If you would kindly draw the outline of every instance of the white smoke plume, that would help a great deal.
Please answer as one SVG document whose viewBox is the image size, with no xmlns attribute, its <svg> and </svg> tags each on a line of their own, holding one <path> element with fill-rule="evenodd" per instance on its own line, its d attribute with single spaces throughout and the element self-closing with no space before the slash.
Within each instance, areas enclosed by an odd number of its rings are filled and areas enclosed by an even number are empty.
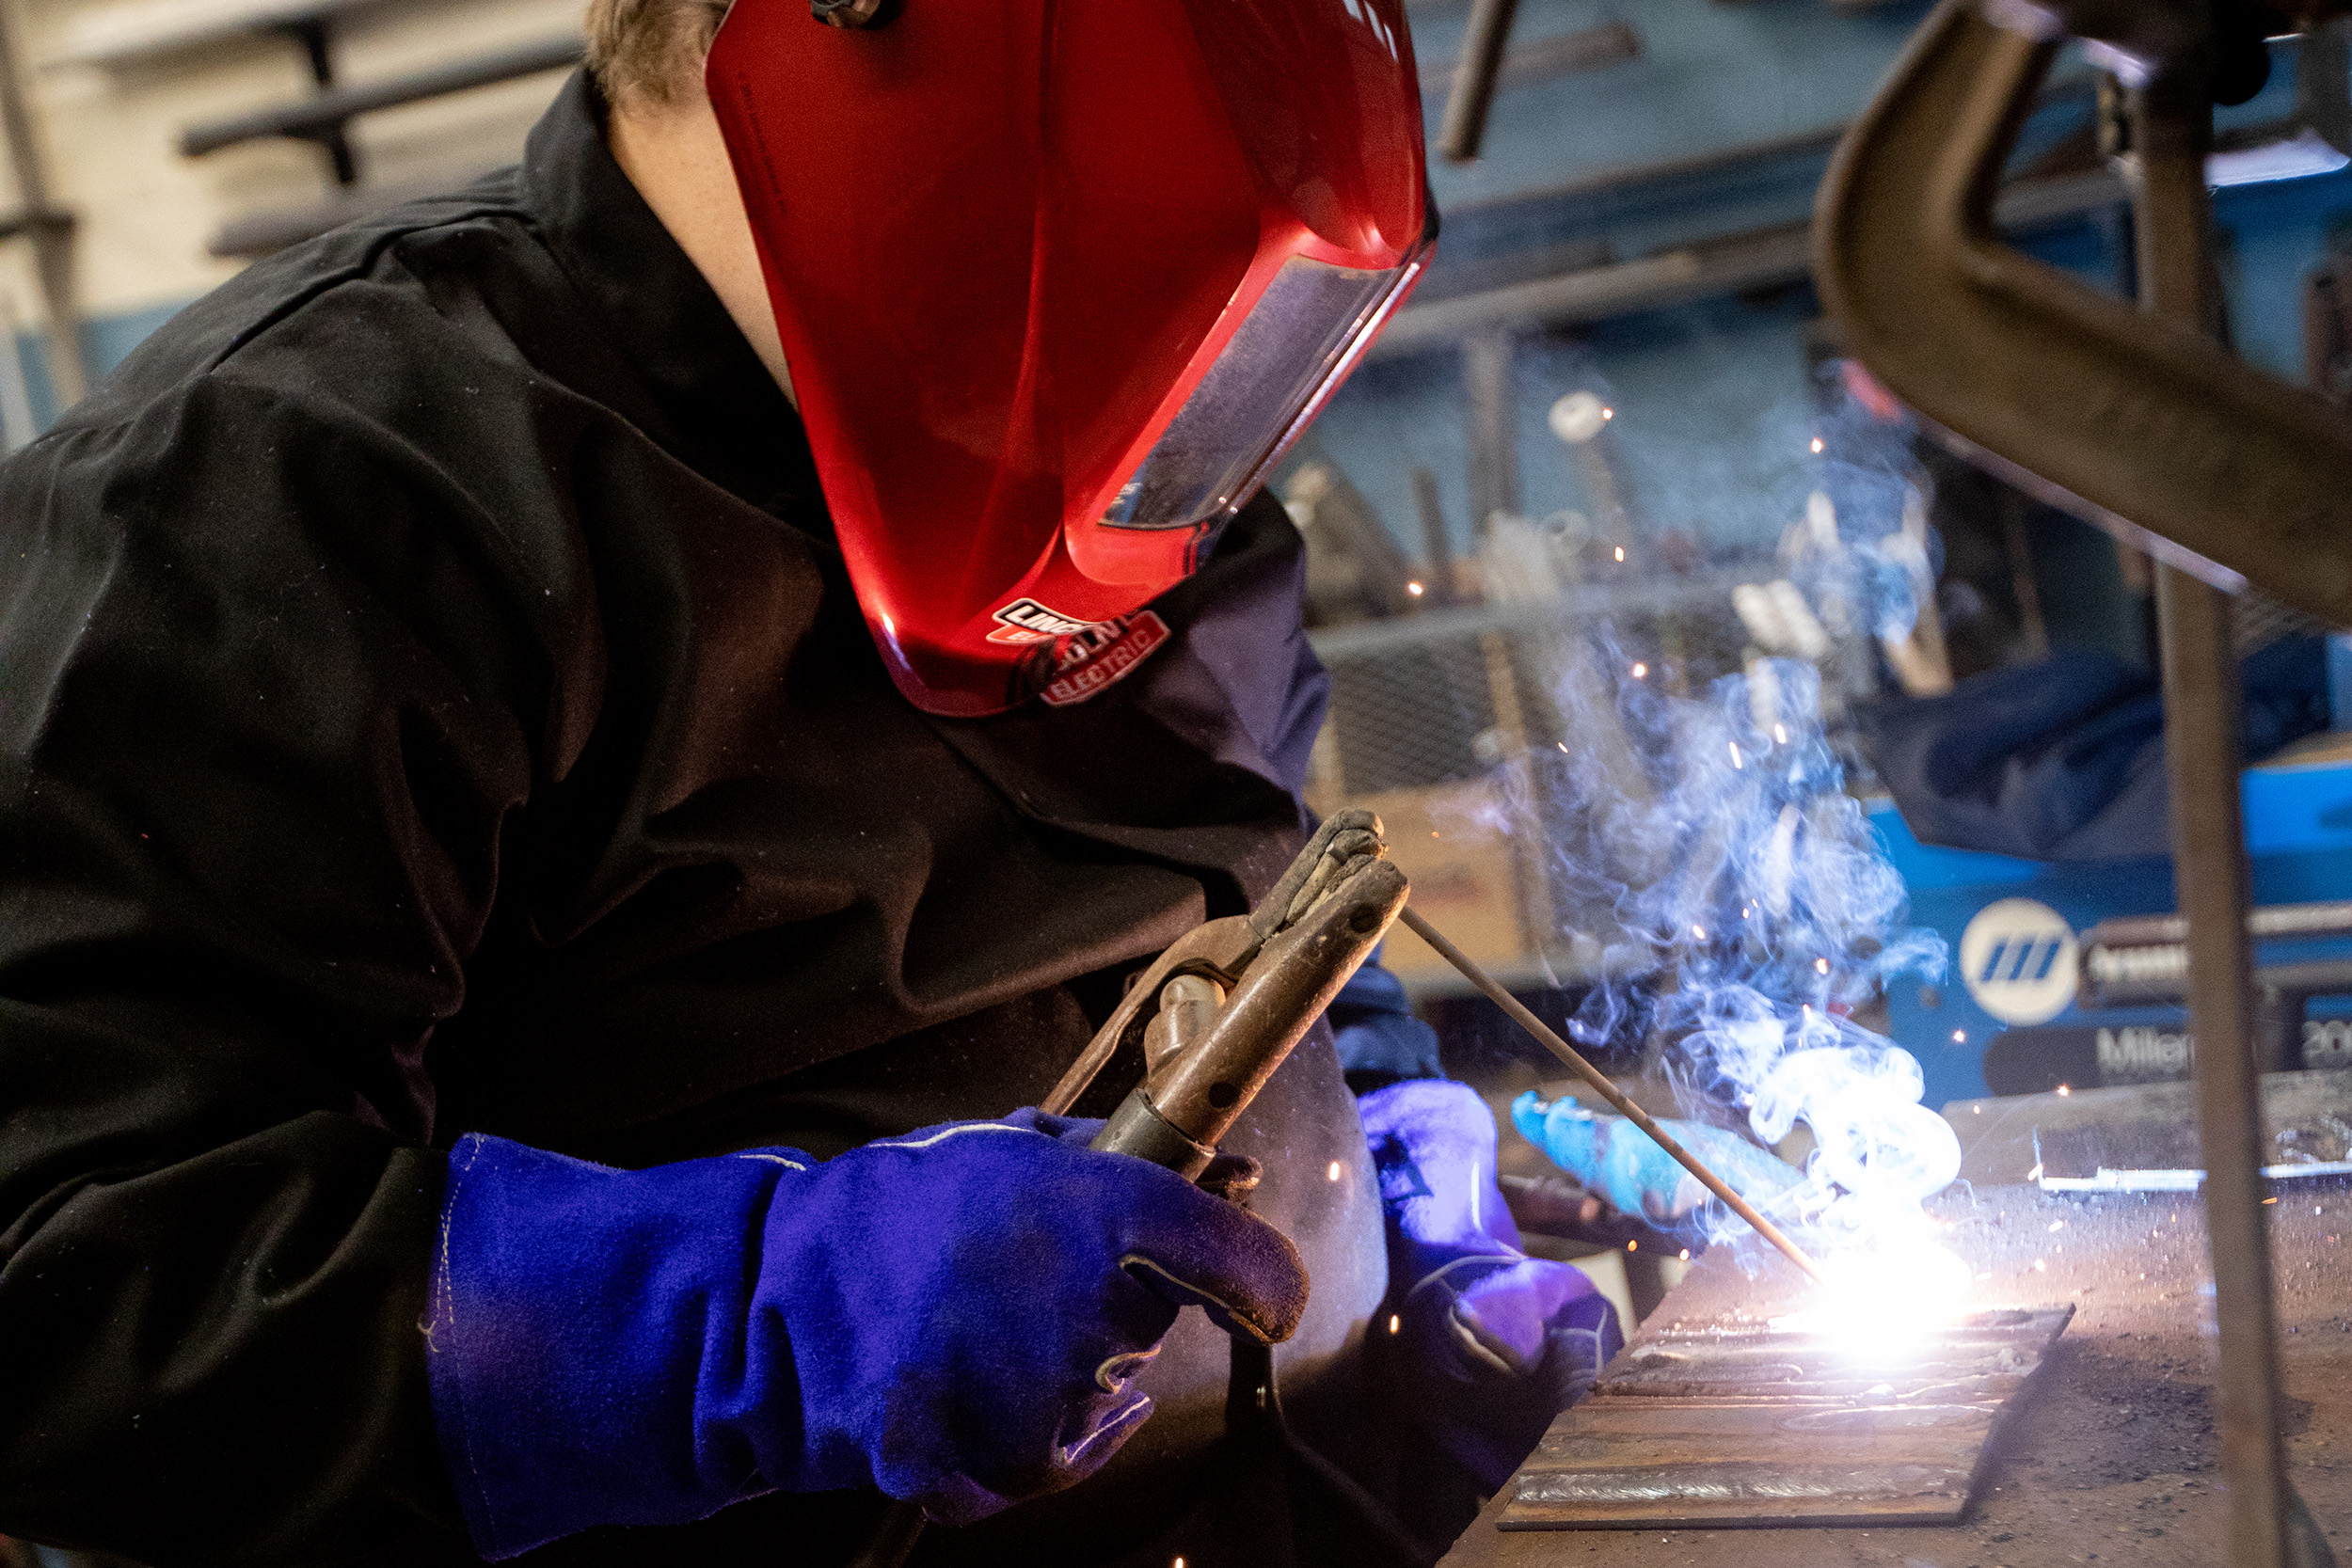
<svg viewBox="0 0 2352 1568">
<path fill-rule="evenodd" d="M 1942 1117 L 1919 1103 L 1924 1083 L 1916 1059 L 1848 1016 L 1898 974 L 1940 980 L 1947 958 L 1941 937 L 1905 926 L 1907 896 L 1822 731 L 1820 672 L 1799 659 L 1768 659 L 1691 699 L 1668 695 L 1651 672 L 1604 636 L 1574 641 L 1553 692 L 1563 739 L 1517 777 L 1520 809 L 1545 827 L 1564 946 L 1598 953 L 1597 982 L 1570 1022 L 1570 1034 L 1592 1050 L 1649 1046 L 1685 1098 L 1688 1113 L 1721 1125 L 1741 1117 L 1763 1143 L 1778 1144 L 1802 1121 L 1814 1135 L 1805 1181 L 1773 1206 L 1824 1249 L 1915 1238 L 1923 1223 L 1919 1205 L 1958 1175 L 1958 1140 Z M 1709 1221 L 1722 1240 L 1747 1227 L 1719 1212 Z"/>
</svg>

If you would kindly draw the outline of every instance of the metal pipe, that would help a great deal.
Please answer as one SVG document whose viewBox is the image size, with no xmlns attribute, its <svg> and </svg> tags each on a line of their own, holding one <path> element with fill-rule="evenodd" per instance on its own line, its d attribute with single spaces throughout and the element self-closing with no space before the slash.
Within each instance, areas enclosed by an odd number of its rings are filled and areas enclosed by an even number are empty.
<svg viewBox="0 0 2352 1568">
<path fill-rule="evenodd" d="M 1480 152 L 1518 0 L 1473 0 L 1438 138 L 1439 150 L 1452 162 L 1474 162 Z"/>
<path fill-rule="evenodd" d="M 1803 1249 L 1758 1212 L 1742 1196 L 1691 1153 L 1615 1085 L 1408 905 L 1398 916 L 1403 923 L 1635 1125 L 1807 1275 L 1825 1285 L 1829 1283 L 1821 1269 Z"/>
<path fill-rule="evenodd" d="M 2216 1395 L 2231 1520 L 2225 1560 L 2233 1568 L 2283 1568 L 2296 1561 L 2294 1520 L 2299 1508 L 2285 1474 L 2273 1266 L 2261 1172 L 2263 1138 L 2254 1043 L 2252 954 L 2246 925 L 2251 891 L 2242 822 L 2239 687 L 2226 594 L 2177 567 L 2158 564 L 2156 583 L 2175 880 L 2180 909 L 2187 920 L 2188 975 L 2219 1361 Z M 2135 94 L 2126 173 L 2133 195 L 2141 309 L 2210 331 L 2216 316 L 2204 160 L 2212 134 L 2203 81 L 2184 71 Z"/>
</svg>

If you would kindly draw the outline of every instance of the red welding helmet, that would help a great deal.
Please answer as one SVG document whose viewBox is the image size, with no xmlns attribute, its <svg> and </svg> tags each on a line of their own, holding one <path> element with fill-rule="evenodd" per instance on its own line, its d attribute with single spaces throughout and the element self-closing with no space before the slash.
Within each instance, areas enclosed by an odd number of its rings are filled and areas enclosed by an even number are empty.
<svg viewBox="0 0 2352 1568">
<path fill-rule="evenodd" d="M 753 223 L 797 395 L 854 588 L 892 675 L 910 701 L 935 715 L 984 715 L 1026 700 L 1081 701 L 1130 669 L 1168 633 L 1143 607 L 1199 566 L 1216 534 L 1353 364 L 1422 269 L 1430 233 L 1419 97 L 1401 0 L 908 0 L 885 25 L 853 30 L 815 24 L 807 0 L 737 0 L 710 53 L 707 79 Z"/>
</svg>

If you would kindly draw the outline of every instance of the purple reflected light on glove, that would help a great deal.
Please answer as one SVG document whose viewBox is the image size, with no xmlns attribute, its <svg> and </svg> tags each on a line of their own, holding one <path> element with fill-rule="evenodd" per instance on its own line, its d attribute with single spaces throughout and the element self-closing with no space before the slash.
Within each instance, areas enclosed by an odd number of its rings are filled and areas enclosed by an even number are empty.
<svg viewBox="0 0 2352 1568">
<path fill-rule="evenodd" d="M 1528 1257 L 1496 1182 L 1497 1131 L 1492 1114 L 1475 1092 L 1459 1083 L 1422 1078 L 1361 1096 L 1358 1103 L 1381 1185 L 1391 1270 L 1391 1312 L 1426 1423 L 1438 1443 L 1490 1492 L 1504 1483 L 1555 1414 L 1579 1396 L 1623 1342 L 1614 1311 L 1583 1274 L 1568 1264 Z"/>
<path fill-rule="evenodd" d="M 1184 1304 L 1203 1305 L 1228 1329 L 1272 1342 L 1289 1337 L 1304 1308 L 1308 1279 L 1290 1242 L 1265 1223 L 1149 1163 L 1086 1148 L 1100 1125 L 1023 1112 L 998 1122 L 955 1123 L 866 1146 L 823 1163 L 781 1148 L 624 1173 L 477 1134 L 453 1148 L 426 1336 L 437 1430 L 478 1551 L 498 1559 L 598 1524 L 682 1524 L 759 1493 L 877 1486 L 946 1522 L 966 1522 L 1092 1474 L 1151 1414 L 1151 1401 L 1130 1386 Z"/>
</svg>

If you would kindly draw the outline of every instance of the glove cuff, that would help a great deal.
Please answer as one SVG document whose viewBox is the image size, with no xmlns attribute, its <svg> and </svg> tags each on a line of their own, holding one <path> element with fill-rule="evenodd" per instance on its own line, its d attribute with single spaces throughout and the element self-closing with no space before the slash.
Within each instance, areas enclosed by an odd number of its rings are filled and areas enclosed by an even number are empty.
<svg viewBox="0 0 2352 1568">
<path fill-rule="evenodd" d="M 757 1383 L 743 1331 L 757 1272 L 745 1259 L 746 1239 L 757 1237 L 778 1179 L 806 1162 L 794 1151 L 741 1155 L 626 1173 L 476 1133 L 453 1148 L 424 1334 L 437 1433 L 476 1549 L 493 1561 L 594 1526 L 685 1524 L 772 1487 L 748 1440 L 728 1421 L 734 1394 Z"/>
</svg>

